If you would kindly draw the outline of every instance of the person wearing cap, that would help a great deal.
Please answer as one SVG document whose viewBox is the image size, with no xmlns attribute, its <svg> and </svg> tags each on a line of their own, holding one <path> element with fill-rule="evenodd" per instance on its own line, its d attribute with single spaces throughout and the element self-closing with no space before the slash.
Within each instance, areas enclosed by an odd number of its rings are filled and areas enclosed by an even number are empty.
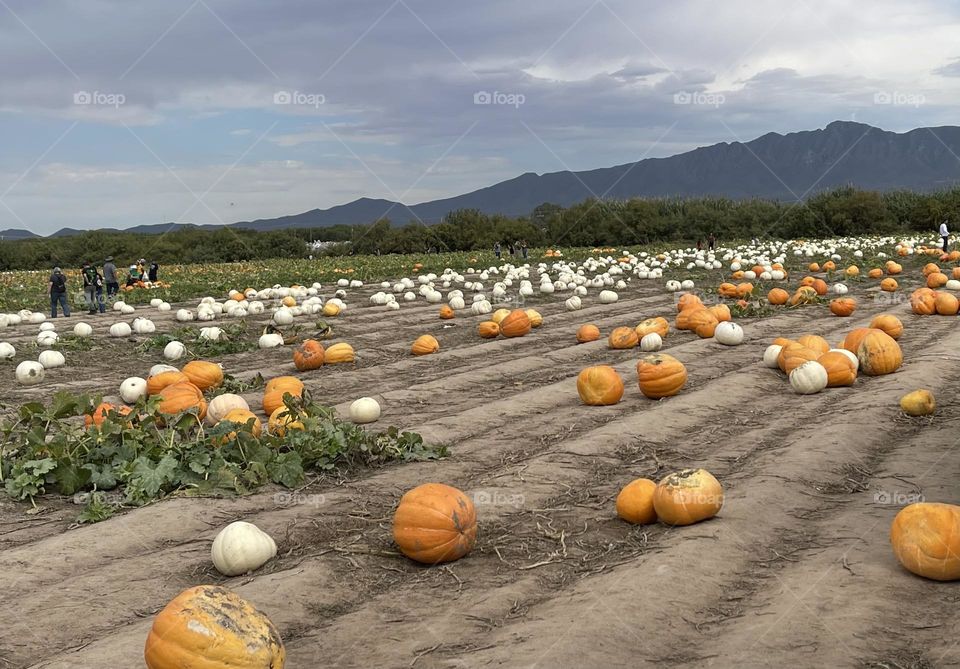
<svg viewBox="0 0 960 669">
<path fill-rule="evenodd" d="M 103 276 L 106 287 L 106 294 L 108 298 L 116 295 L 119 291 L 119 284 L 117 276 L 117 269 L 112 256 L 108 256 L 105 260 L 103 267 Z"/>
<path fill-rule="evenodd" d="M 126 284 L 127 287 L 133 287 L 140 279 L 141 275 L 136 264 L 132 264 L 129 268 L 128 273 Z"/>
<path fill-rule="evenodd" d="M 88 309 L 88 315 L 93 315 L 97 313 L 96 291 L 99 275 L 95 267 L 88 261 L 84 263 L 81 271 L 85 301 Z"/>
<path fill-rule="evenodd" d="M 60 267 L 55 267 L 48 281 L 48 294 L 50 298 L 51 308 L 51 318 L 57 318 L 57 305 L 59 304 L 62 308 L 64 317 L 70 317 L 70 312 L 66 292 L 67 277 L 63 273 Z"/>
</svg>

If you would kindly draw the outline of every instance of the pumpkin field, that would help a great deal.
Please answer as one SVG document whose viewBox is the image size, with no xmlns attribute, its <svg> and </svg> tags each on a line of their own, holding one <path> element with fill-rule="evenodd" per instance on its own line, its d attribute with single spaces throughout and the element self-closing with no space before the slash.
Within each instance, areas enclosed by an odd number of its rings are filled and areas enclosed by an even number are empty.
<svg viewBox="0 0 960 669">
<path fill-rule="evenodd" d="M 536 251 L 528 260 L 459 254 L 414 263 L 352 258 L 311 275 L 305 260 L 283 280 L 283 261 L 254 275 L 219 267 L 204 289 L 208 269 L 185 267 L 168 278 L 175 291 L 132 297 L 101 315 L 51 319 L 42 298 L 6 302 L 0 321 L 0 476 L 0 600 L 0 668 L 170 667 L 238 668 L 399 667 L 835 666 L 915 669 L 959 665 L 960 535 L 960 406 L 954 389 L 960 381 L 960 252 L 943 254 L 926 238 L 866 237 L 731 245 L 716 250 L 617 248 Z"/>
</svg>

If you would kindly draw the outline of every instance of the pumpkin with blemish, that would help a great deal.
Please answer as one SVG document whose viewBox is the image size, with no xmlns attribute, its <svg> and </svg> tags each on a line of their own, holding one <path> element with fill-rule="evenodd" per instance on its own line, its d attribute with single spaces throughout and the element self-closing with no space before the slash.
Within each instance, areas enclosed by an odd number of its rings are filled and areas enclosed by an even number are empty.
<svg viewBox="0 0 960 669">
<path fill-rule="evenodd" d="M 411 559 L 424 564 L 436 564 L 454 561 L 468 554 L 476 543 L 477 531 L 476 512 L 473 502 L 461 490 L 439 483 L 425 483 L 404 494 L 394 515 L 393 528 L 394 541 L 404 555 Z"/>
</svg>

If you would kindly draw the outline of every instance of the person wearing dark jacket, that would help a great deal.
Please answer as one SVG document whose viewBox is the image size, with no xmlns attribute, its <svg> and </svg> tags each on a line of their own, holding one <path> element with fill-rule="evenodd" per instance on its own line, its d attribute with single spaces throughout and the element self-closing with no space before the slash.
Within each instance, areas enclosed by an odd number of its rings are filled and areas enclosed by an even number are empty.
<svg viewBox="0 0 960 669">
<path fill-rule="evenodd" d="M 55 267 L 48 281 L 48 295 L 50 296 L 51 310 L 51 318 L 57 318 L 57 305 L 59 304 L 62 308 L 64 317 L 69 317 L 70 313 L 66 293 L 67 278 L 59 267 Z"/>
<path fill-rule="evenodd" d="M 148 274 L 148 280 L 153 283 L 157 282 L 158 278 L 159 267 L 158 262 L 154 261 L 149 265 Z"/>
<path fill-rule="evenodd" d="M 81 273 L 82 277 L 84 296 L 87 306 L 89 315 L 93 315 L 97 313 L 96 304 L 96 286 L 99 275 L 95 267 L 88 262 L 84 262 Z"/>
<path fill-rule="evenodd" d="M 117 269 L 112 256 L 108 256 L 105 260 L 102 270 L 103 270 L 103 277 L 106 287 L 106 294 L 108 298 L 115 295 L 119 292 L 119 282 L 117 276 Z"/>
</svg>

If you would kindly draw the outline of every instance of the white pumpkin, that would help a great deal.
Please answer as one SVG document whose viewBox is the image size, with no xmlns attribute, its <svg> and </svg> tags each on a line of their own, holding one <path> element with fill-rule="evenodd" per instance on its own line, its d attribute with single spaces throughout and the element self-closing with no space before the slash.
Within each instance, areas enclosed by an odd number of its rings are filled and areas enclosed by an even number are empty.
<svg viewBox="0 0 960 669">
<path fill-rule="evenodd" d="M 0 345 L 0 359 L 5 360 L 11 360 L 15 357 L 16 353 L 15 347 L 11 344 L 7 342 L 2 342 Z"/>
<path fill-rule="evenodd" d="M 274 313 L 273 318 L 274 323 L 280 326 L 284 326 L 292 324 L 294 320 L 294 315 L 287 307 L 282 307 Z"/>
<path fill-rule="evenodd" d="M 91 335 L 94 329 L 88 324 L 84 322 L 79 322 L 74 326 L 73 331 L 76 336 L 81 337 L 87 337 Z"/>
<path fill-rule="evenodd" d="M 17 381 L 23 385 L 33 385 L 38 384 L 44 379 L 44 367 L 37 361 L 28 360 L 20 363 L 17 367 L 15 373 Z"/>
<path fill-rule="evenodd" d="M 258 344 L 259 348 L 264 349 L 283 346 L 284 342 L 283 336 L 277 333 L 268 333 L 262 335 L 259 339 Z"/>
<path fill-rule="evenodd" d="M 714 338 L 721 344 L 729 346 L 736 346 L 742 344 L 744 337 L 744 333 L 741 326 L 731 321 L 725 321 L 718 324 L 715 330 Z"/>
<path fill-rule="evenodd" d="M 40 347 L 49 348 L 56 344 L 59 339 L 58 333 L 51 331 L 43 331 L 38 334 L 37 339 L 37 343 Z"/>
<path fill-rule="evenodd" d="M 681 290 L 681 283 L 675 280 L 667 281 L 665 287 L 668 292 L 676 292 Z"/>
<path fill-rule="evenodd" d="M 579 296 L 573 295 L 565 301 L 565 305 L 566 309 L 571 311 L 578 310 L 582 308 L 582 302 Z"/>
<path fill-rule="evenodd" d="M 183 358 L 186 354 L 186 346 L 181 342 L 175 340 L 168 343 L 163 350 L 163 356 L 166 360 L 175 361 Z"/>
<path fill-rule="evenodd" d="M 112 324 L 109 330 L 109 334 L 113 337 L 125 337 L 130 335 L 132 331 L 128 323 L 123 322 Z"/>
<path fill-rule="evenodd" d="M 773 344 L 768 346 L 763 355 L 763 363 L 766 367 L 773 368 L 779 368 L 778 359 L 782 349 L 782 345 Z"/>
<path fill-rule="evenodd" d="M 221 328 L 214 326 L 202 328 L 199 333 L 198 338 L 202 340 L 217 341 L 224 335 L 224 331 Z"/>
<path fill-rule="evenodd" d="M 846 295 L 848 292 L 848 288 L 845 284 L 841 283 L 833 284 L 832 290 L 834 294 L 839 295 Z"/>
<path fill-rule="evenodd" d="M 135 307 L 131 305 L 127 305 L 125 304 L 121 309 L 121 313 L 127 315 L 131 314 L 135 312 Z"/>
<path fill-rule="evenodd" d="M 39 327 L 39 331 L 43 332 L 44 331 L 56 331 L 56 326 L 52 323 L 48 321 L 47 322 L 41 323 Z"/>
<path fill-rule="evenodd" d="M 45 315 L 39 312 L 35 312 L 30 314 L 29 318 L 27 319 L 29 323 L 34 324 L 39 324 L 45 321 Z"/>
<path fill-rule="evenodd" d="M 662 346 L 662 337 L 656 332 L 645 335 L 640 341 L 640 345 L 641 351 L 648 352 L 654 352 L 660 350 Z"/>
<path fill-rule="evenodd" d="M 149 371 L 149 376 L 155 376 L 160 374 L 164 372 L 173 371 L 179 371 L 176 367 L 169 365 L 160 363 L 152 366 Z"/>
<path fill-rule="evenodd" d="M 272 538 L 253 524 L 242 521 L 237 521 L 229 525 L 219 532 L 212 544 L 211 557 L 214 565 L 219 572 L 227 576 L 237 576 L 257 569 L 275 556 L 277 551 L 276 544 Z"/>
<path fill-rule="evenodd" d="M 208 425 L 213 426 L 217 423 L 232 410 L 236 409 L 251 410 L 245 399 L 238 395 L 230 393 L 224 393 L 213 398 L 208 405 L 205 421 Z"/>
<path fill-rule="evenodd" d="M 960 280 L 950 279 L 944 286 L 946 290 L 955 291 L 960 291 Z"/>
<path fill-rule="evenodd" d="M 375 399 L 368 397 L 363 397 L 353 402 L 350 406 L 349 412 L 351 421 L 358 424 L 372 423 L 379 419 L 381 412 L 381 408 L 379 404 Z"/>
<path fill-rule="evenodd" d="M 167 312 L 171 310 L 171 306 L 170 304 L 166 302 L 162 302 L 157 308 L 159 312 Z"/>
<path fill-rule="evenodd" d="M 186 309 L 179 309 L 176 313 L 176 320 L 182 322 L 188 322 L 194 320 L 194 315 L 190 310 Z"/>
<path fill-rule="evenodd" d="M 47 350 L 40 353 L 38 360 L 44 369 L 48 369 L 58 367 L 65 365 L 65 358 L 62 352 L 51 350 Z"/>
<path fill-rule="evenodd" d="M 138 334 L 150 334 L 156 331 L 155 325 L 151 320 L 141 317 L 134 320 L 132 330 Z"/>
<path fill-rule="evenodd" d="M 163 304 L 163 300 L 159 298 L 152 298 L 150 301 L 150 306 L 156 308 Z"/>
<path fill-rule="evenodd" d="M 828 379 L 828 374 L 825 368 L 819 362 L 811 360 L 804 363 L 792 371 L 789 376 L 790 384 L 794 391 L 800 394 L 814 394 L 823 390 L 827 387 Z"/>
<path fill-rule="evenodd" d="M 615 303 L 618 299 L 618 294 L 611 290 L 604 290 L 599 293 L 599 299 L 602 304 L 608 304 Z"/>
<path fill-rule="evenodd" d="M 142 397 L 146 396 L 147 388 L 147 383 L 145 379 L 138 377 L 129 377 L 122 382 L 119 389 L 119 393 L 123 401 L 128 404 L 133 404 Z"/>
</svg>

